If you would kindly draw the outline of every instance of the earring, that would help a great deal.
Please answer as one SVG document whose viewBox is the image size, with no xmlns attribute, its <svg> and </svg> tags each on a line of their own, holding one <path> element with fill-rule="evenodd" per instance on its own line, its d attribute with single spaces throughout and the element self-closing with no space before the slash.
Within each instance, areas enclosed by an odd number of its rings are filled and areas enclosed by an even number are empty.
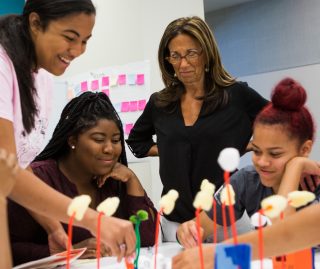
<svg viewBox="0 0 320 269">
<path fill-rule="evenodd" d="M 174 75 L 175 79 L 177 76 L 175 72 Z"/>
<path fill-rule="evenodd" d="M 71 148 L 72 149 L 74 150 L 75 149 L 75 145 L 72 145 Z"/>
<path fill-rule="evenodd" d="M 209 69 L 206 65 L 205 68 L 205 72 L 209 72 Z"/>
</svg>

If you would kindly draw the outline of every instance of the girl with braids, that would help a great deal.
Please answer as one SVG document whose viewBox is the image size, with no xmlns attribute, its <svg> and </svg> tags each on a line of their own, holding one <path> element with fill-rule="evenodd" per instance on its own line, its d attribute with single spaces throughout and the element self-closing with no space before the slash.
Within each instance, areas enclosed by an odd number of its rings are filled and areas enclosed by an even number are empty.
<svg viewBox="0 0 320 269">
<path fill-rule="evenodd" d="M 40 150 L 47 125 L 50 106 L 52 83 L 52 74 L 57 76 L 63 74 L 72 61 L 85 51 L 87 42 L 91 36 L 96 12 L 91 0 L 26 0 L 22 15 L 11 15 L 0 18 L 0 148 L 4 148 L 7 152 L 17 155 L 20 166 L 26 168 Z M 21 169 L 17 175 L 17 179 L 9 197 L 32 211 L 41 215 L 66 222 L 68 218 L 66 214 L 70 199 L 49 187 L 31 173 L 25 169 Z M 125 221 L 114 218 L 102 218 L 103 226 L 108 222 L 108 229 L 102 229 L 102 239 L 112 250 L 113 254 L 120 258 L 133 252 L 135 247 L 135 236 L 130 222 Z M 93 233 L 95 232 L 97 212 L 88 210 L 82 221 L 75 224 L 87 228 Z M 54 232 L 57 227 L 42 217 L 41 222 L 44 226 L 55 243 L 61 244 L 62 240 Z M 127 250 L 121 252 L 119 244 L 127 243 Z"/>
<path fill-rule="evenodd" d="M 263 109 L 257 116 L 254 123 L 252 144 L 253 148 L 252 160 L 254 165 L 246 167 L 233 174 L 230 180 L 235 192 L 235 215 L 237 220 L 246 209 L 249 216 L 258 211 L 262 200 L 267 197 L 274 194 L 282 195 L 286 197 L 288 193 L 299 189 L 303 189 L 314 192 L 316 196 L 315 204 L 320 202 L 320 163 L 309 159 L 308 156 L 311 152 L 315 134 L 315 128 L 313 119 L 309 111 L 304 105 L 307 97 L 305 89 L 297 82 L 289 77 L 279 82 L 272 94 L 272 102 Z M 173 260 L 173 268 L 194 268 L 198 254 L 197 249 L 193 248 Z M 191 232 L 194 228 L 195 222 L 191 221 L 180 226 L 178 237 L 186 247 L 194 247 L 195 243 Z M 309 243 L 305 243 L 295 235 L 296 244 L 293 248 L 288 245 L 292 242 L 292 237 L 281 235 L 283 241 L 288 241 L 287 249 L 296 250 L 303 246 L 311 246 L 312 242 L 319 244 L 320 240 L 319 235 L 317 240 L 311 240 L 311 233 L 308 237 Z M 281 254 L 279 244 L 271 241 L 278 239 L 269 237 L 265 250 L 265 256 Z M 204 251 L 207 263 L 205 268 L 213 268 L 214 263 L 212 246 L 207 246 Z M 202 219 L 202 224 L 206 234 L 212 233 L 212 212 L 208 213 L 210 218 Z M 222 226 L 221 205 L 219 198 L 221 192 L 219 189 L 215 195 L 217 202 L 217 222 Z M 251 238 L 248 242 L 258 246 L 253 237 L 240 236 L 238 241 L 246 243 L 246 238 Z M 295 209 L 287 208 L 284 213 L 286 217 L 295 213 Z M 258 251 L 256 247 L 253 251 L 253 258 L 257 258 Z M 312 227 L 312 231 L 319 234 L 316 227 Z M 187 265 L 190 260 L 194 263 L 192 267 Z M 319 206 L 309 206 L 319 211 Z M 290 230 L 290 234 L 300 231 Z M 304 229 L 308 229 L 307 223 Z"/>
<path fill-rule="evenodd" d="M 70 101 L 64 109 L 51 139 L 45 148 L 35 159 L 31 164 L 32 171 L 46 183 L 58 191 L 72 198 L 81 194 L 89 194 L 92 199 L 91 207 L 94 208 L 106 198 L 116 196 L 120 198 L 120 205 L 115 215 L 117 217 L 127 219 L 141 209 L 146 210 L 149 214 L 149 219 L 141 224 L 141 239 L 142 246 L 150 246 L 154 245 L 155 221 L 156 210 L 151 202 L 133 171 L 128 168 L 124 145 L 124 136 L 122 124 L 108 97 L 103 93 L 86 92 Z M 35 222 L 25 209 L 10 201 L 9 206 L 9 217 L 12 252 L 15 265 L 50 255 L 46 233 L 40 225 Z M 80 228 L 74 230 L 73 236 L 75 247 L 88 247 L 85 257 L 96 257 L 95 241 L 90 233 Z M 107 250 L 101 247 L 101 255 L 108 255 Z M 23 225 L 24 229 L 18 229 Z"/>
</svg>

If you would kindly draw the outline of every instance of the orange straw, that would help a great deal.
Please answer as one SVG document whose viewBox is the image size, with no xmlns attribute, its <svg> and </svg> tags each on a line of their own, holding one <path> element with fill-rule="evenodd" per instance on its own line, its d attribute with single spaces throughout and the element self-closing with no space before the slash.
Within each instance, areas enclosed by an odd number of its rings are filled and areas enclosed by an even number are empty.
<svg viewBox="0 0 320 269">
<path fill-rule="evenodd" d="M 216 245 L 217 242 L 217 227 L 216 218 L 217 220 L 216 215 L 216 201 L 217 200 L 213 199 L 213 223 L 214 221 L 213 226 L 213 237 L 214 235 L 213 241 Z"/>
<path fill-rule="evenodd" d="M 224 239 L 227 240 L 228 238 L 227 226 L 226 217 L 226 209 L 224 201 L 222 204 L 222 213 L 223 227 Z"/>
<path fill-rule="evenodd" d="M 68 229 L 68 240 L 67 253 L 66 268 L 69 269 L 70 269 L 70 256 L 72 245 L 72 228 L 73 222 L 76 212 L 74 212 L 70 218 L 69 220 Z"/>
<path fill-rule="evenodd" d="M 231 223 L 231 227 L 234 241 L 234 244 L 237 245 L 237 233 L 235 223 L 235 216 L 233 204 L 231 204 L 231 195 L 230 188 L 227 188 L 228 199 L 230 204 L 228 207 L 229 209 L 229 214 Z M 230 184 L 229 173 L 230 172 L 226 171 L 224 173 L 224 179 L 226 184 Z"/>
<path fill-rule="evenodd" d="M 259 250 L 260 264 L 260 268 L 263 269 L 263 264 L 264 254 L 263 243 L 262 222 L 262 217 L 263 211 L 261 208 L 259 211 L 258 225 L 259 225 L 258 229 L 259 239 Z"/>
<path fill-rule="evenodd" d="M 97 243 L 96 248 L 97 264 L 97 268 L 99 269 L 100 267 L 100 254 L 101 256 L 100 250 L 101 234 L 101 219 L 104 214 L 103 212 L 99 212 L 98 218 L 97 229 Z"/>
<path fill-rule="evenodd" d="M 154 269 L 156 269 L 156 260 L 158 248 L 158 241 L 159 233 L 160 221 L 161 215 L 163 211 L 163 208 L 162 208 L 158 211 L 157 216 L 156 224 L 155 239 L 155 245 L 154 262 Z"/>
<path fill-rule="evenodd" d="M 201 269 L 204 269 L 204 263 L 202 247 L 202 243 L 200 231 L 200 208 L 197 208 L 196 211 L 196 220 L 197 228 L 198 244 L 199 249 L 200 261 Z"/>
</svg>

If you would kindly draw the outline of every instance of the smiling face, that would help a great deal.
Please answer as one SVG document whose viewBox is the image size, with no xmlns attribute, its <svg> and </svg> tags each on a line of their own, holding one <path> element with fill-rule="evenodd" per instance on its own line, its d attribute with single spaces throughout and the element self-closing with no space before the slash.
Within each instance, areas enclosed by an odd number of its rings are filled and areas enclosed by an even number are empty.
<svg viewBox="0 0 320 269">
<path fill-rule="evenodd" d="M 88 15 L 84 13 L 79 13 L 61 18 L 61 19 L 51 21 L 45 30 L 42 29 L 39 16 L 35 13 L 31 13 L 29 17 L 30 25 L 30 30 L 36 53 L 38 68 L 42 68 L 55 75 L 62 75 L 71 62 L 71 61 L 85 52 L 87 42 L 91 35 L 95 20 L 95 15 L 93 14 Z"/>
<path fill-rule="evenodd" d="M 180 62 L 176 64 L 172 64 L 173 67 L 178 79 L 186 86 L 196 84 L 204 85 L 203 84 L 205 73 L 205 65 L 204 61 L 203 52 L 199 54 L 199 56 L 189 61 L 185 58 L 182 58 Z M 168 45 L 171 57 L 177 55 L 184 56 L 191 52 L 192 53 L 195 51 L 201 52 L 202 50 L 199 43 L 195 39 L 188 35 L 184 34 L 179 34 L 170 41 Z"/>
<path fill-rule="evenodd" d="M 111 171 L 118 160 L 122 151 L 120 131 L 114 121 L 105 119 L 98 120 L 97 125 L 80 134 L 75 138 L 71 137 L 68 144 L 76 146 L 72 152 L 73 160 L 79 168 L 84 170 L 84 173 L 95 176 L 108 174 Z"/>
<path fill-rule="evenodd" d="M 284 127 L 280 125 L 267 125 L 258 123 L 255 126 L 253 134 L 253 141 L 252 139 L 253 150 L 252 161 L 260 177 L 262 184 L 267 187 L 272 187 L 275 193 L 277 192 L 287 163 L 288 161 L 297 156 L 307 156 L 310 149 L 306 148 L 306 142 L 300 147 L 298 141 L 299 140 L 289 137 Z"/>
</svg>

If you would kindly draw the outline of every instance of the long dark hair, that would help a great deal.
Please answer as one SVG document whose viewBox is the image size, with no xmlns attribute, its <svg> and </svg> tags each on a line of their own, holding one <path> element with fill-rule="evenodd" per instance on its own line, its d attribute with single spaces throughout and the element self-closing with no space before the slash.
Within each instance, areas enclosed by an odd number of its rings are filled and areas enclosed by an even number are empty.
<svg viewBox="0 0 320 269">
<path fill-rule="evenodd" d="M 235 83 L 235 79 L 224 69 L 221 60 L 218 47 L 212 32 L 204 20 L 196 16 L 191 17 L 183 17 L 175 20 L 170 23 L 165 30 L 159 45 L 158 56 L 159 65 L 162 75 L 162 79 L 165 85 L 165 89 L 161 91 L 157 96 L 156 103 L 159 107 L 174 107 L 178 100 L 179 101 L 185 90 L 183 83 L 176 77 L 173 67 L 165 58 L 170 55 L 168 45 L 173 38 L 181 34 L 186 34 L 199 42 L 204 54 L 206 66 L 204 89 L 206 94 L 198 99 L 206 101 L 205 113 L 209 113 L 226 104 L 228 100 L 228 96 L 224 90 L 224 88 Z"/>
<path fill-rule="evenodd" d="M 103 93 L 86 92 L 74 98 L 67 104 L 63 110 L 59 121 L 55 129 L 51 139 L 42 152 L 36 157 L 34 161 L 53 159 L 57 160 L 65 156 L 70 150 L 68 143 L 68 139 L 71 135 L 77 137 L 78 135 L 95 126 L 100 119 L 107 119 L 115 122 L 120 132 L 122 151 L 118 161 L 126 166 L 128 165 L 125 151 L 124 136 L 122 123 L 109 98 Z"/>
<path fill-rule="evenodd" d="M 38 113 L 38 109 L 35 100 L 37 93 L 34 83 L 33 74 L 37 65 L 37 57 L 35 51 L 34 45 L 29 32 L 29 15 L 33 12 L 37 13 L 40 19 L 42 30 L 46 30 L 50 22 L 71 15 L 79 13 L 94 14 L 96 12 L 91 0 L 27 0 L 24 7 L 22 15 L 12 15 L 0 17 L 0 43 L 10 58 L 13 64 L 17 78 L 19 87 L 21 107 L 24 128 L 27 133 L 31 132 L 35 125 L 35 117 Z"/>
</svg>

